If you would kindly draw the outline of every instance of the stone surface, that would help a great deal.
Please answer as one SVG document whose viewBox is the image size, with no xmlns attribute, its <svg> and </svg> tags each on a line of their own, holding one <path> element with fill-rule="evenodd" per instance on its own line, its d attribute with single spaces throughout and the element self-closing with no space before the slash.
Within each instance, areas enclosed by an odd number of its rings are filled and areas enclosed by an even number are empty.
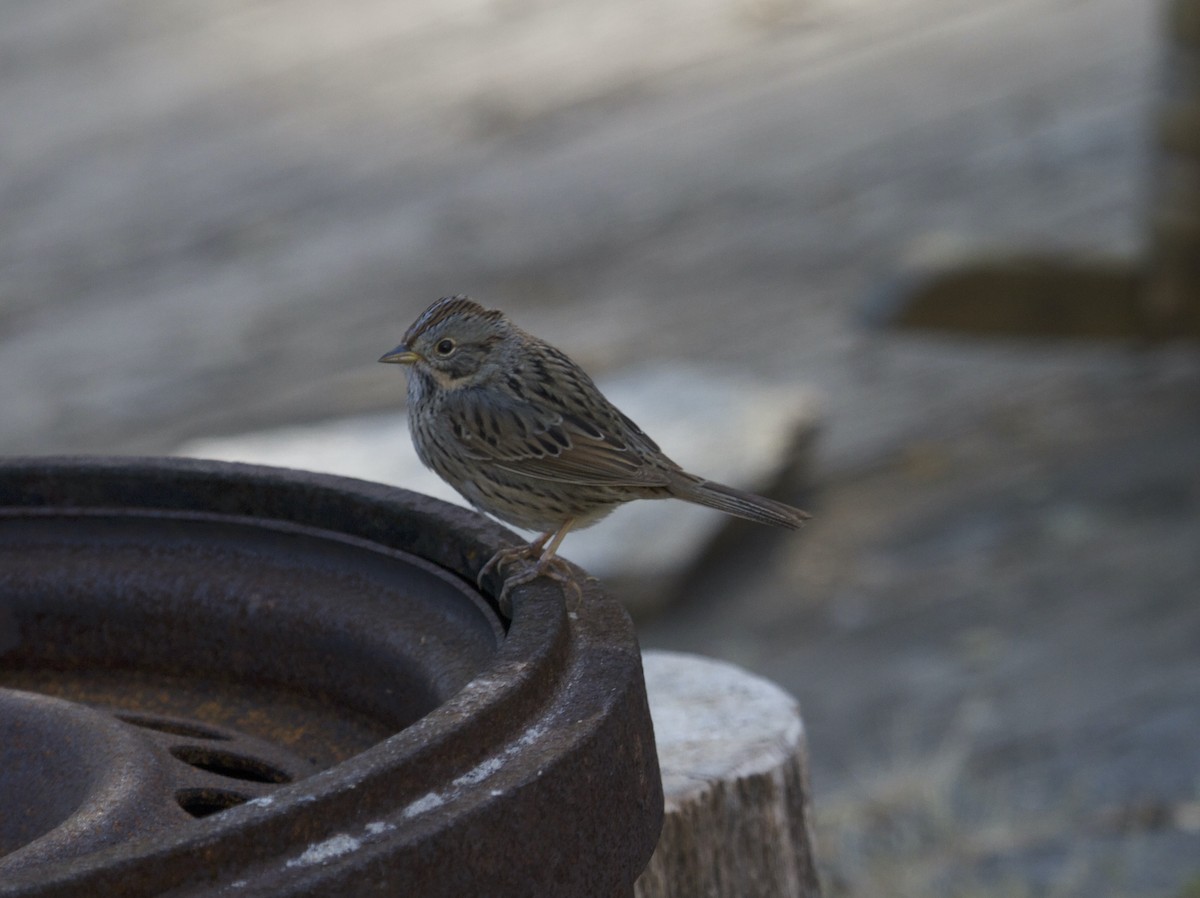
<svg viewBox="0 0 1200 898">
<path fill-rule="evenodd" d="M 641 627 L 642 645 L 727 658 L 780 684 L 801 701 L 812 759 L 817 853 L 828 895 L 839 896 L 1145 895 L 1172 898 L 1191 894 L 1200 855 L 1195 756 L 1200 740 L 1200 604 L 1196 600 L 1200 571 L 1200 361 L 1192 350 L 1135 353 L 1113 349 L 1107 371 L 1084 382 L 1048 379 L 1039 391 L 960 411 L 935 432 L 915 434 L 877 465 L 825 483 L 810 526 L 790 551 L 770 551 L 746 539 L 697 579 L 688 604 Z"/>
</svg>

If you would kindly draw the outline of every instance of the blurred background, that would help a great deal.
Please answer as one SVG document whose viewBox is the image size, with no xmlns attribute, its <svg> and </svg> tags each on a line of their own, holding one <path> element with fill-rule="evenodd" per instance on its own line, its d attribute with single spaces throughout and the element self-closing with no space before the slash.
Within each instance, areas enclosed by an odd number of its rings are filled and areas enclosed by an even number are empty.
<svg viewBox="0 0 1200 898">
<path fill-rule="evenodd" d="M 1200 895 L 1200 361 L 1193 345 L 975 338 L 867 328 L 862 311 L 928 253 L 1020 248 L 1131 259 L 1144 252 L 1153 169 L 1152 113 L 1161 95 L 1162 5 L 1132 0 L 384 0 L 7 0 L 0 8 L 0 449 L 3 453 L 173 453 L 190 440 L 402 409 L 402 377 L 375 361 L 434 297 L 465 291 L 563 348 L 599 378 L 652 366 L 735 375 L 771 391 L 819 396 L 819 433 L 800 500 L 817 516 L 798 536 L 738 529 L 685 575 L 677 597 L 639 625 L 644 646 L 696 651 L 738 662 L 798 695 L 809 731 L 819 858 L 828 895 Z M 732 454 L 748 437 L 729 426 Z"/>
</svg>

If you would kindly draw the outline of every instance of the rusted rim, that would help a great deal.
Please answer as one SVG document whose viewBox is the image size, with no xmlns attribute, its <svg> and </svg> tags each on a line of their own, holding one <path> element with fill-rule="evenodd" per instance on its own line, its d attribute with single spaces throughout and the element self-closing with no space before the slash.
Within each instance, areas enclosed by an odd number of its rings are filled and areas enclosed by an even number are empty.
<svg viewBox="0 0 1200 898">
<path fill-rule="evenodd" d="M 485 560 L 513 535 L 478 516 L 403 490 L 343 478 L 249 466 L 171 459 L 19 459 L 0 464 L 0 522 L 58 521 L 68 542 L 80 521 L 115 520 L 182 529 L 195 541 L 197 528 L 237 528 L 342 546 L 407 563 L 415 556 L 458 578 L 456 612 L 494 634 L 495 650 L 483 667 L 423 716 L 352 757 L 241 805 L 55 864 L 17 872 L 0 884 L 0 895 L 209 895 L 233 889 L 235 894 L 393 894 L 398 888 L 425 895 L 471 894 L 484 881 L 489 894 L 626 895 L 653 849 L 661 822 L 661 790 L 635 635 L 624 612 L 581 577 L 581 598 L 545 579 L 513 591 L 513 619 L 504 632 L 492 607 L 481 605 L 469 585 Z M 5 596 L 0 592 L 0 679 L 38 653 L 24 640 L 21 620 L 3 622 Z M 438 614 L 448 606 L 444 599 L 430 607 Z"/>
</svg>

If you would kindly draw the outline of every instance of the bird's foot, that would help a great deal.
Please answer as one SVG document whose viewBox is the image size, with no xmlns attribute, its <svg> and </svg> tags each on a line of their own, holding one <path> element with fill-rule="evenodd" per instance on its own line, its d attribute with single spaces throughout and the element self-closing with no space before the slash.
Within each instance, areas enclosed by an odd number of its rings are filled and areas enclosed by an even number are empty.
<svg viewBox="0 0 1200 898">
<path fill-rule="evenodd" d="M 568 562 L 556 555 L 546 557 L 541 557 L 526 566 L 523 570 L 515 571 L 504 578 L 502 587 L 497 599 L 498 608 L 507 617 L 511 619 L 512 613 L 511 593 L 513 589 L 531 582 L 540 577 L 544 576 L 573 589 L 577 598 L 582 598 L 582 589 Z M 480 578 L 491 569 L 500 570 L 516 561 L 527 559 L 536 554 L 536 549 L 530 546 L 506 549 L 496 553 L 480 573 Z"/>
<path fill-rule="evenodd" d="M 476 579 L 476 584 L 479 589 L 484 589 L 484 579 L 493 571 L 509 565 L 518 560 L 527 559 L 531 560 L 539 555 L 541 550 L 541 546 L 530 544 L 523 544 L 503 548 L 494 553 L 478 572 Z"/>
</svg>

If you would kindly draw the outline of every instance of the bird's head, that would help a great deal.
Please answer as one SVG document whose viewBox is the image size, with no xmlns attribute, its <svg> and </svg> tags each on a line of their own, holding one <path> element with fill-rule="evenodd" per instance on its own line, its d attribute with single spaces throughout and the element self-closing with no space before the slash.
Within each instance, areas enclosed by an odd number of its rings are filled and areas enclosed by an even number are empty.
<svg viewBox="0 0 1200 898">
<path fill-rule="evenodd" d="M 510 343 L 515 329 L 500 311 L 485 309 L 465 296 L 442 297 L 428 307 L 407 331 L 401 344 L 380 358 L 379 362 L 411 365 L 418 372 L 430 376 L 442 389 L 455 389 L 474 386 L 490 379 L 500 369 L 504 347 Z"/>
</svg>

